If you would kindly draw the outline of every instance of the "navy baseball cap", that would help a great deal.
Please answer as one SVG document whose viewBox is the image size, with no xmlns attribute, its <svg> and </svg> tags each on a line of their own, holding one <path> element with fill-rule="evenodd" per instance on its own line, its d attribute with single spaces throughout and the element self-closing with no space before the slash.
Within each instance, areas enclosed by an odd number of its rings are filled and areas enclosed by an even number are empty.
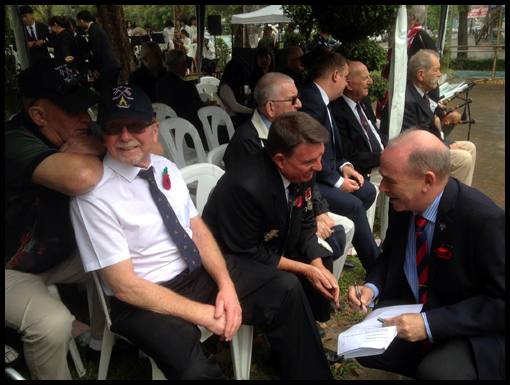
<svg viewBox="0 0 510 385">
<path fill-rule="evenodd" d="M 61 61 L 54 59 L 43 59 L 21 72 L 18 77 L 18 83 L 20 91 L 22 97 L 34 99 L 40 99 L 47 98 L 61 108 L 71 113 L 80 113 L 95 105 L 98 101 L 99 97 L 97 94 L 81 83 L 75 71 L 67 65 L 66 61 Z"/>
<path fill-rule="evenodd" d="M 135 119 L 146 122 L 151 123 L 154 116 L 154 112 L 151 100 L 143 90 L 137 86 L 125 84 L 119 84 L 103 90 L 99 99 L 97 124 L 101 126 L 109 122 L 119 119 Z"/>
</svg>

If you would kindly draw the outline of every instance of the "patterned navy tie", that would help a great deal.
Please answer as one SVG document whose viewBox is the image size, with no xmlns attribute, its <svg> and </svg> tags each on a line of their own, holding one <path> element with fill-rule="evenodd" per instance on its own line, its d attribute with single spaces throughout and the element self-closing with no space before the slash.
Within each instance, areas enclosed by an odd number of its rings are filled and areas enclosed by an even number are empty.
<svg viewBox="0 0 510 385">
<path fill-rule="evenodd" d="M 165 224 L 172 238 L 188 264 L 190 274 L 197 268 L 201 266 L 202 262 L 198 248 L 181 225 L 176 215 L 164 194 L 159 189 L 155 181 L 152 167 L 147 170 L 141 170 L 138 175 L 149 182 L 150 191 L 153 198 Z"/>
<path fill-rule="evenodd" d="M 356 110 L 359 116 L 361 123 L 362 127 L 366 132 L 368 136 L 369 140 L 372 150 L 372 152 L 379 152 L 383 151 L 377 139 L 374 134 L 370 128 L 368 121 L 366 119 L 361 107 L 360 103 L 356 103 Z"/>
<path fill-rule="evenodd" d="M 427 288 L 428 268 L 429 250 L 428 246 L 427 235 L 425 231 L 425 227 L 428 221 L 421 215 L 417 215 L 415 218 L 416 246 L 416 258 L 417 270 L 419 285 L 419 302 L 423 304 L 427 304 Z"/>
</svg>

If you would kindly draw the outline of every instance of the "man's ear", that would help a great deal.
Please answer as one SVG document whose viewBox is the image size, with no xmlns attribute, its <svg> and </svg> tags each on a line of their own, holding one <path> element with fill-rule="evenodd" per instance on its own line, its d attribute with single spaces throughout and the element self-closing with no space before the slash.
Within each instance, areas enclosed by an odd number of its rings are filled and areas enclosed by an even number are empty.
<svg viewBox="0 0 510 385">
<path fill-rule="evenodd" d="M 285 157 L 280 153 L 278 153 L 272 157 L 272 159 L 275 164 L 280 171 L 283 167 L 283 164 L 285 160 Z"/>
<path fill-rule="evenodd" d="M 435 184 L 437 180 L 437 176 L 431 171 L 427 171 L 425 174 L 423 181 L 423 188 L 424 192 L 430 190 Z"/>
<path fill-rule="evenodd" d="M 417 80 L 422 81 L 423 81 L 424 78 L 423 75 L 425 71 L 423 70 L 418 70 L 417 74 L 416 78 L 417 76 Z"/>
<path fill-rule="evenodd" d="M 41 106 L 35 105 L 31 107 L 30 107 L 27 112 L 35 124 L 40 127 L 45 127 L 47 124 L 47 122 L 45 114 L 45 109 Z"/>
</svg>

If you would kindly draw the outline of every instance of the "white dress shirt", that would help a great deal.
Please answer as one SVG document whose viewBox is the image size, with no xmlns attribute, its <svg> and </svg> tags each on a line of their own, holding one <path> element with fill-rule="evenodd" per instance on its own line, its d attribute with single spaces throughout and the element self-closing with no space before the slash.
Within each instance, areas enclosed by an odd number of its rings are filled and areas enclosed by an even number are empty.
<svg viewBox="0 0 510 385">
<path fill-rule="evenodd" d="M 97 187 L 88 194 L 71 199 L 71 217 L 85 272 L 101 269 L 131 258 L 135 275 L 156 284 L 169 281 L 186 269 L 187 264 L 170 235 L 150 192 L 148 182 L 137 175 L 141 168 L 121 164 L 107 154 L 104 160 L 104 175 Z M 193 234 L 190 228 L 190 219 L 196 217 L 198 213 L 191 199 L 186 185 L 177 167 L 167 159 L 159 156 L 151 155 L 151 164 L 158 187 L 167 198 L 182 226 L 193 239 Z M 172 184 L 169 191 L 163 186 L 163 174 L 166 167 Z M 113 295 L 111 288 L 103 281 L 103 287 L 107 295 Z"/>
<path fill-rule="evenodd" d="M 328 116 L 330 121 L 331 127 L 334 127 L 331 114 L 329 108 L 328 108 L 330 101 L 328 96 L 324 90 L 316 83 L 314 81 L 314 83 L 318 88 L 322 97 L 323 101 L 325 104 L 327 108 Z M 334 187 L 339 188 L 340 188 L 343 183 L 344 179 L 343 176 L 340 176 L 339 180 L 335 183 Z M 350 162 L 346 162 L 339 167 L 339 171 L 341 175 L 342 173 L 343 167 L 347 165 L 352 166 L 350 167 L 354 168 L 353 166 Z M 334 146 L 336 141 L 334 130 L 331 134 L 333 143 Z"/>
<path fill-rule="evenodd" d="M 362 124 L 356 108 L 357 103 L 352 100 L 345 95 L 342 96 L 348 105 L 351 109 L 358 122 L 359 122 L 362 128 Z M 365 113 L 362 108 L 362 112 L 365 117 L 365 119 L 368 123 L 370 129 L 375 137 L 379 143 L 381 149 L 384 149 L 382 142 L 378 133 L 373 125 L 371 120 L 367 117 Z M 370 147 L 372 150 L 372 146 L 370 140 L 370 139 L 366 131 L 363 128 L 362 132 L 363 131 L 368 141 Z"/>
</svg>

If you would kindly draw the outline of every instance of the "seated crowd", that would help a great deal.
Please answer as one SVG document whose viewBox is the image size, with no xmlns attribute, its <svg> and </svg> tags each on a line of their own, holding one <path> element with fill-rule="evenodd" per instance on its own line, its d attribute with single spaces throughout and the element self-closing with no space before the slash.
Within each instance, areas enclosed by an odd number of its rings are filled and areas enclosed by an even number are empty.
<svg viewBox="0 0 510 385">
<path fill-rule="evenodd" d="M 436 118 L 437 104 L 426 97 L 438 87 L 439 61 L 434 50 L 420 50 L 410 58 L 402 132 L 390 140 L 386 114 L 379 126 L 367 94 L 373 82 L 366 64 L 320 48 L 306 82 L 302 76 L 302 49 L 290 46 L 283 54 L 284 69 L 276 73 L 270 48 L 259 47 L 250 80 L 253 108 L 247 106 L 243 69 L 234 59 L 227 64 L 217 92 L 236 129 L 224 153 L 225 171 L 200 216 L 177 166 L 165 157 L 158 136 L 160 123 L 156 120 L 152 103 L 164 103 L 196 128 L 206 150 L 210 149 L 197 110 L 214 102 L 202 101 L 194 83 L 186 80 L 190 57 L 185 47 L 197 32 L 184 22 L 178 40 L 172 23 L 167 24 L 164 51 L 156 41 L 142 44 L 140 67 L 130 74 L 128 84 L 117 84 L 119 66 L 105 57 L 95 70 L 101 75 L 100 97 L 80 82 L 68 58 L 40 58 L 18 76 L 24 108 L 6 124 L 5 301 L 6 325 L 21 333 L 27 365 L 34 379 L 71 379 L 66 358 L 72 336 L 73 317 L 64 304 L 49 295 L 46 285 L 91 281 L 91 271 L 99 273 L 104 293 L 110 297 L 112 329 L 149 355 L 168 379 L 225 379 L 214 357 L 200 342 L 198 324 L 229 342 L 242 324 L 262 326 L 271 346 L 272 358 L 282 379 L 334 379 L 330 366 L 344 359 L 322 345 L 320 323 L 330 320 L 332 310 L 340 308 L 339 281 L 342 269 L 354 267 L 345 260 L 351 241 L 368 276 L 359 288 L 361 302 L 351 286 L 348 291 L 348 306 L 360 312 L 398 304 L 423 303 L 423 313 L 389 318 L 384 326 L 397 326 L 398 337 L 384 354 L 358 359 L 363 366 L 396 372 L 418 379 L 504 379 L 505 298 L 504 245 L 505 212 L 472 186 L 477 150 L 472 142 L 453 142 L 441 137 L 441 122 Z M 389 228 L 381 250 L 375 242 L 367 213 L 381 191 L 390 198 Z M 91 350 L 100 351 L 105 319 L 94 293 Z M 89 40 L 109 38 L 87 13 L 80 12 L 77 19 L 89 28 Z M 88 109 L 98 104 L 97 124 L 92 124 Z"/>
</svg>

